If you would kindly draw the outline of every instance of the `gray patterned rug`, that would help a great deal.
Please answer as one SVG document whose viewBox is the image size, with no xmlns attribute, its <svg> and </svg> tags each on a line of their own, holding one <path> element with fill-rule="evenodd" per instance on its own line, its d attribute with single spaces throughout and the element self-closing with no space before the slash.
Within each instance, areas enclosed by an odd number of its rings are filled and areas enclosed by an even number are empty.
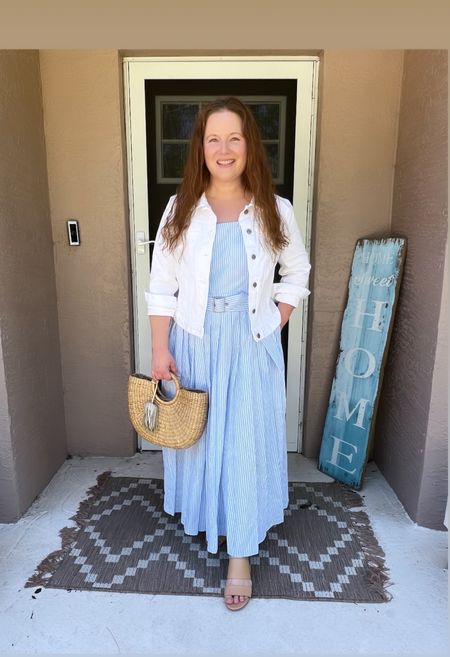
<svg viewBox="0 0 450 657">
<path fill-rule="evenodd" d="M 42 586 L 70 590 L 99 590 L 155 594 L 206 595 L 223 596 L 228 564 L 226 545 L 221 546 L 217 554 L 207 552 L 204 534 L 189 536 L 184 533 L 179 512 L 173 517 L 163 511 L 163 479 L 113 476 L 107 471 L 98 476 L 96 485 L 90 488 L 76 515 L 72 517 L 78 526 L 61 528 L 62 547 L 45 558 L 25 584 L 26 587 Z M 284 522 L 271 528 L 260 546 L 259 554 L 250 557 L 254 597 L 375 603 L 388 602 L 393 596 L 385 589 L 389 584 L 384 552 L 377 542 L 366 513 L 351 507 L 362 507 L 364 503 L 361 495 L 336 481 L 331 483 L 289 482 L 289 505 L 285 512 Z"/>
</svg>

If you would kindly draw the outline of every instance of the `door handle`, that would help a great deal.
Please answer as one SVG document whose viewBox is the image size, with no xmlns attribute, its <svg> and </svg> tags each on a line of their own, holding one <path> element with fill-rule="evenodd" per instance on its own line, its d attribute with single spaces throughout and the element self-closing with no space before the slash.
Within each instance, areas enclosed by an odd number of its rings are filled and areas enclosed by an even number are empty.
<svg viewBox="0 0 450 657">
<path fill-rule="evenodd" d="M 137 232 L 136 249 L 137 254 L 144 255 L 145 253 L 145 246 L 146 244 L 150 244 L 155 242 L 155 240 L 145 240 L 145 233 L 143 232 Z"/>
</svg>

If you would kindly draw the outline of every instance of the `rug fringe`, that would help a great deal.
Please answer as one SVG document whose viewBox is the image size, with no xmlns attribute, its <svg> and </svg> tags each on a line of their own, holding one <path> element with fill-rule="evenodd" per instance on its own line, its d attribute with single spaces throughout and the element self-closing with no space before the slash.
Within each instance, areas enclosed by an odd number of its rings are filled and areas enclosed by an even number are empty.
<svg viewBox="0 0 450 657">
<path fill-rule="evenodd" d="M 76 540 L 81 528 L 87 524 L 88 514 L 92 505 L 101 495 L 102 489 L 113 471 L 109 470 L 102 473 L 97 476 L 96 483 L 86 491 L 87 498 L 81 501 L 77 513 L 69 518 L 76 522 L 78 526 L 72 527 L 65 526 L 58 532 L 61 539 L 61 548 L 51 553 L 36 567 L 35 571 L 24 584 L 24 587 L 31 587 L 39 585 L 45 586 L 46 583 L 52 576 L 65 557 Z"/>
<path fill-rule="evenodd" d="M 385 554 L 378 542 L 376 538 L 367 513 L 361 510 L 352 510 L 348 509 L 354 529 L 361 543 L 361 548 L 365 555 L 367 563 L 367 573 L 368 585 L 371 590 L 379 594 L 382 599 L 389 602 L 394 596 L 385 588 L 394 583 L 389 578 L 389 569 L 386 565 L 385 560 Z M 343 483 L 342 488 L 346 504 L 350 507 L 365 507 L 365 501 L 358 492 L 347 487 Z"/>
</svg>

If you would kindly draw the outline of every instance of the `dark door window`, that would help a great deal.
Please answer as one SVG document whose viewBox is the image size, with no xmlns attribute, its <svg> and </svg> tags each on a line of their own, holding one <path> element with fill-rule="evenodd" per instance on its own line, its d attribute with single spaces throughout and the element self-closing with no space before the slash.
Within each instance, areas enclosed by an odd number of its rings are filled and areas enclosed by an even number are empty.
<svg viewBox="0 0 450 657">
<path fill-rule="evenodd" d="M 162 96 L 155 96 L 155 132 L 154 139 L 156 163 L 156 184 L 177 184 L 181 182 L 185 160 L 194 122 L 199 111 L 208 99 L 193 96 L 189 97 L 185 96 L 177 98 Z M 267 154 L 275 184 L 281 186 L 284 182 L 285 142 L 286 122 L 286 97 L 268 96 L 263 99 L 245 96 L 239 98 L 248 105 L 257 122 Z"/>
</svg>

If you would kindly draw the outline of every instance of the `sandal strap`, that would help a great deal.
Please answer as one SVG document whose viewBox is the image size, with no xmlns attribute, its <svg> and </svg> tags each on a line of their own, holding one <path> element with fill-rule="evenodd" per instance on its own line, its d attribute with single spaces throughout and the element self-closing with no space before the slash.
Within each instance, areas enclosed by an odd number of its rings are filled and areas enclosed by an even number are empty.
<svg viewBox="0 0 450 657">
<path fill-rule="evenodd" d="M 252 592 L 252 579 L 228 578 L 226 581 L 224 596 L 233 595 L 243 595 L 251 598 Z"/>
</svg>

